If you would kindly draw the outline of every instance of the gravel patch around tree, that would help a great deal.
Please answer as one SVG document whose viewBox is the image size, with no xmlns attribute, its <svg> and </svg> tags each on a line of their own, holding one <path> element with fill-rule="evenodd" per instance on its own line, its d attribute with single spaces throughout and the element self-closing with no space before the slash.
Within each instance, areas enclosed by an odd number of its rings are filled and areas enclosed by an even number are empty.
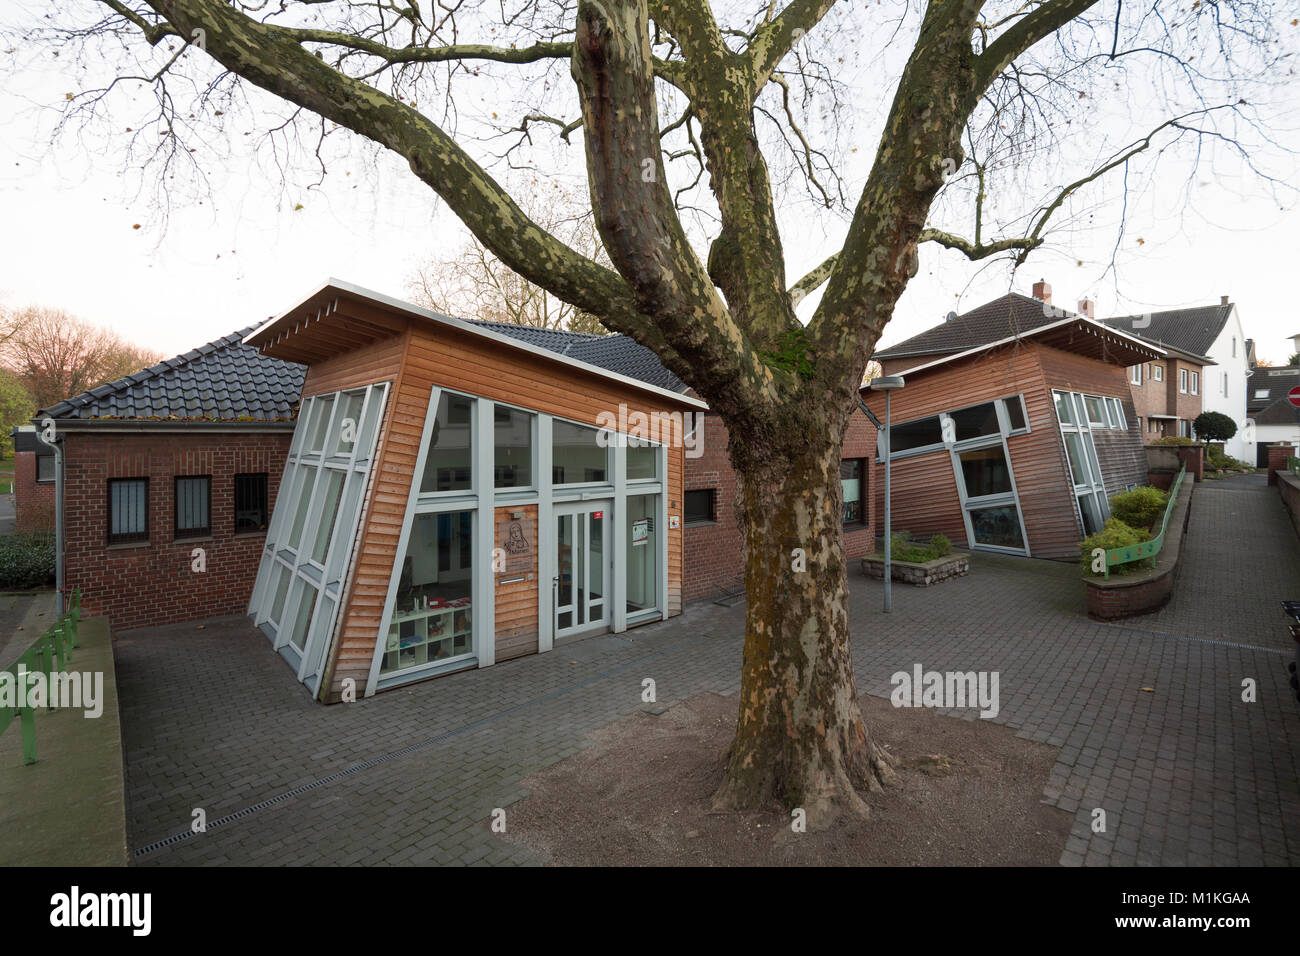
<svg viewBox="0 0 1300 956">
<path fill-rule="evenodd" d="M 888 700 L 864 696 L 860 702 L 870 730 L 894 757 L 900 786 L 865 796 L 872 817 L 820 832 L 793 832 L 790 816 L 776 810 L 739 813 L 711 811 L 710 800 L 722 777 L 724 753 L 735 730 L 738 698 L 703 693 L 656 715 L 644 712 L 629 715 L 593 733 L 591 747 L 520 782 L 530 795 L 505 809 L 506 839 L 524 845 L 557 865 L 1056 865 L 1072 824 L 1072 815 L 1041 802 L 1042 791 L 1057 755 L 1056 748 L 1017 738 L 1009 727 L 946 716 L 931 709 L 894 708 Z"/>
</svg>

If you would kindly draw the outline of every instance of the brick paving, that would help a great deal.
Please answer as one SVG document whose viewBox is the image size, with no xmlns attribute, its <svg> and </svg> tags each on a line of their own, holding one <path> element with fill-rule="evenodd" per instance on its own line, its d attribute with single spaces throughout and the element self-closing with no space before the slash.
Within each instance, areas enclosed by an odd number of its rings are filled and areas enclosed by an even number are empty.
<svg viewBox="0 0 1300 956">
<path fill-rule="evenodd" d="M 483 820 L 523 796 L 520 779 L 583 748 L 590 732 L 635 709 L 661 710 L 640 700 L 642 678 L 655 678 L 661 706 L 707 691 L 728 694 L 738 691 L 743 610 L 702 603 L 671 621 L 329 708 L 314 704 L 257 630 L 238 618 L 123 633 L 116 644 L 127 767 L 129 835 L 141 865 L 304 864 L 534 864 L 545 862 L 489 833 Z M 920 663 L 927 670 L 996 670 L 1000 676 L 1000 712 L 994 721 L 1061 750 L 1042 799 L 1076 815 L 1062 865 L 1294 864 L 1300 861 L 1300 709 L 1288 685 L 1289 640 L 1277 600 L 1300 596 L 1300 549 L 1272 489 L 1241 479 L 1197 486 L 1183 571 L 1168 609 L 1114 625 L 1085 618 L 1083 588 L 1072 565 L 978 554 L 969 576 L 928 590 L 895 586 L 892 615 L 881 613 L 882 582 L 850 576 L 855 666 L 861 691 L 887 697 L 892 673 Z M 154 849 L 154 843 L 189 832 L 196 807 L 205 812 L 209 830 Z M 1241 680 L 1256 680 L 1258 701 L 1241 702 Z M 1106 811 L 1105 833 L 1091 830 L 1096 808 Z"/>
</svg>

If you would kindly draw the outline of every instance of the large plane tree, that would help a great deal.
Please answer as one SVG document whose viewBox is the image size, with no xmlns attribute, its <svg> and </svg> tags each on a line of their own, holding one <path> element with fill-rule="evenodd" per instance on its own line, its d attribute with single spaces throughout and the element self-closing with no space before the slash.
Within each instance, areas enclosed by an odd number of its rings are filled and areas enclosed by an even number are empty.
<svg viewBox="0 0 1300 956">
<path fill-rule="evenodd" d="M 190 154 L 183 139 L 203 125 L 267 123 L 250 84 L 284 101 L 284 123 L 301 123 L 305 147 L 340 126 L 402 157 L 487 250 L 529 281 L 654 350 L 725 422 L 738 475 L 748 597 L 738 727 L 714 803 L 720 808 L 803 807 L 814 824 L 867 811 L 861 794 L 893 779 L 890 761 L 859 713 L 852 666 L 839 471 L 842 440 L 872 348 L 918 267 L 918 248 L 931 242 L 975 260 L 1026 255 L 1044 242 L 1051 219 L 1133 161 L 1181 142 L 1198 151 L 1241 142 L 1243 128 L 1260 129 L 1242 90 L 1286 64 L 1275 37 L 1289 23 L 1265 4 L 1199 0 L 949 0 L 836 3 L 830 0 L 230 0 L 80 0 L 49 11 L 25 39 L 71 55 L 123 64 L 114 84 L 67 93 L 67 116 L 103 116 L 122 86 L 154 92 L 158 139 L 118 132 L 170 161 Z M 499 171 L 545 135 L 583 149 L 591 207 L 611 268 L 580 254 L 526 216 Z M 797 282 L 787 275 L 778 201 L 798 184 L 828 210 L 842 204 L 839 250 Z M 881 89 L 849 89 L 842 74 L 859 48 L 897 68 Z M 1084 163 L 1043 196 L 1031 193 L 1023 173 L 1069 149 Z M 837 143 L 845 111 L 880 100 L 870 142 Z M 1102 131 L 1107 112 L 1145 117 L 1141 135 L 1111 143 Z M 941 216 L 941 191 L 966 203 L 966 213 Z M 474 110 L 497 135 L 461 132 Z M 484 76 L 495 84 L 489 110 L 481 93 Z M 457 91 L 479 82 L 477 100 Z"/>
</svg>

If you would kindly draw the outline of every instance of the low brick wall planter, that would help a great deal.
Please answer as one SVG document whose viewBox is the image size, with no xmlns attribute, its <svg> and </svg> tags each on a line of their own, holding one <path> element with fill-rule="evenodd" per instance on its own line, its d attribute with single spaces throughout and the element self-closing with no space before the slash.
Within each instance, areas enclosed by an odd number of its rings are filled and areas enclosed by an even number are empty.
<svg viewBox="0 0 1300 956">
<path fill-rule="evenodd" d="M 965 576 L 969 571 L 969 553 L 955 552 L 940 558 L 926 562 L 906 562 L 891 558 L 891 579 L 920 587 L 928 587 L 956 577 Z M 861 558 L 863 573 L 878 580 L 884 580 L 884 556 L 879 553 Z"/>
<path fill-rule="evenodd" d="M 1184 480 L 1166 534 L 1164 544 L 1153 568 L 1142 572 L 1119 575 L 1113 573 L 1109 579 L 1084 575 L 1087 592 L 1087 610 L 1090 617 L 1105 620 L 1112 620 L 1153 612 L 1164 606 L 1171 595 L 1178 568 L 1182 541 L 1186 528 L 1194 486 L 1188 475 Z"/>
</svg>

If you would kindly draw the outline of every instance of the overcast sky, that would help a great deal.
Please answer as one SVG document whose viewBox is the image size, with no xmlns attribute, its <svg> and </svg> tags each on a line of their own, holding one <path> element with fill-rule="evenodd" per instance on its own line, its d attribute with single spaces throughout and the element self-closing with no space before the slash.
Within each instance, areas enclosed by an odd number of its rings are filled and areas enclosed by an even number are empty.
<svg viewBox="0 0 1300 956">
<path fill-rule="evenodd" d="M 125 172 L 109 131 L 97 126 L 50 144 L 52 113 L 86 78 L 67 61 L 45 60 L 3 77 L 0 104 L 0 304 L 53 306 L 113 327 L 129 338 L 170 356 L 279 313 L 332 275 L 401 298 L 409 275 L 423 262 L 452 253 L 465 239 L 460 225 L 401 162 L 337 140 L 323 187 L 281 189 L 274 174 L 253 164 L 238 145 L 203 162 L 212 193 L 200 202 L 193 194 L 176 196 L 165 221 L 151 185 Z M 1086 198 L 1098 208 L 1075 207 L 1051 242 L 1013 276 L 1005 266 L 978 270 L 956 254 L 925 246 L 920 269 L 881 339 L 886 346 L 1012 288 L 1027 294 L 1039 277 L 1051 282 L 1057 304 L 1072 308 L 1081 295 L 1095 298 L 1100 316 L 1215 303 L 1225 294 L 1238 304 L 1247 335 L 1256 339 L 1259 357 L 1281 363 L 1293 351 L 1287 337 L 1299 331 L 1300 249 L 1294 195 L 1268 189 L 1230 159 L 1193 171 L 1186 157 L 1175 157 L 1129 206 L 1115 274 L 1106 271 L 1116 239 L 1118 185 Z M 814 220 L 803 206 L 782 209 L 791 282 L 835 249 L 843 225 L 832 219 Z M 1271 112 L 1282 147 L 1300 148 L 1294 87 Z M 1296 183 L 1296 158 L 1278 149 L 1267 167 L 1286 182 Z M 876 83 L 870 95 L 880 102 L 889 90 Z M 869 84 L 868 66 L 848 79 Z M 576 138 L 569 154 L 579 161 L 582 149 Z M 865 165 L 849 179 L 860 188 Z"/>
</svg>

